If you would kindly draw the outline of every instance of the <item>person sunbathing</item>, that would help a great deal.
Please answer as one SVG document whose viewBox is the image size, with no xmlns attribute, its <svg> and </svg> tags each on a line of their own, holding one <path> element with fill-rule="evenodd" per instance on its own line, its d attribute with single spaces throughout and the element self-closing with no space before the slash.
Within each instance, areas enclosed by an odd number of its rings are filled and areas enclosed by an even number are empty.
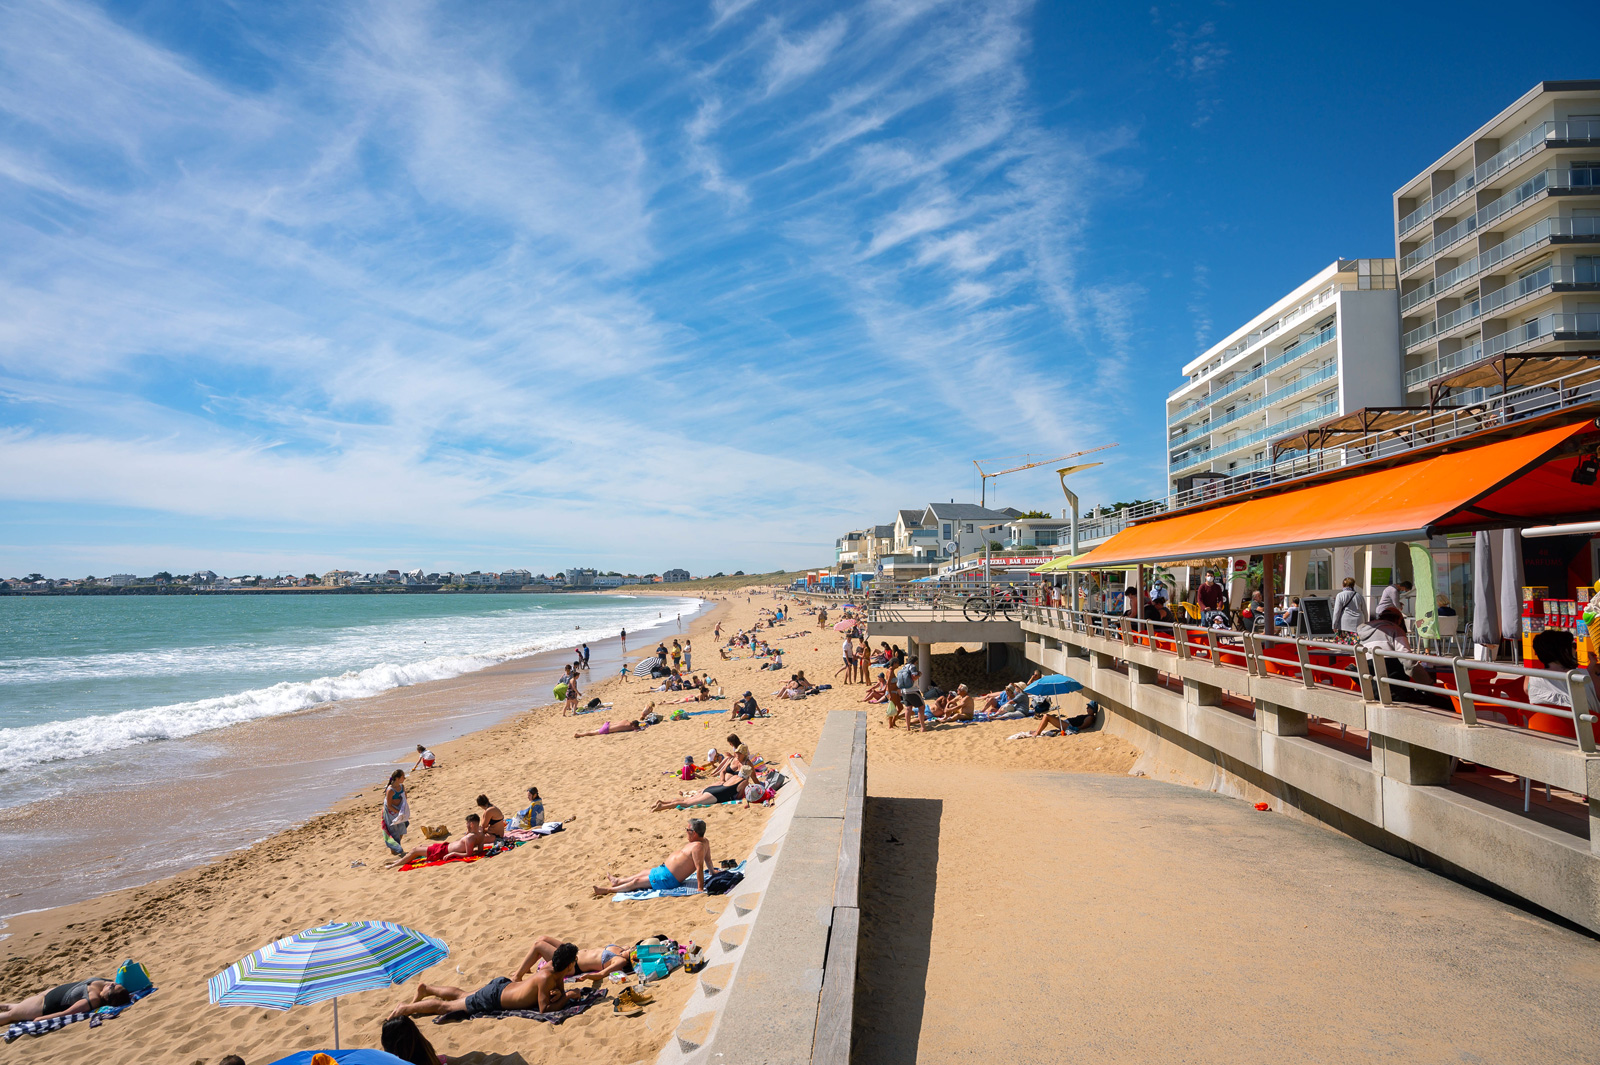
<svg viewBox="0 0 1600 1065">
<path fill-rule="evenodd" d="M 653 807 L 651 812 L 658 812 L 669 809 L 683 809 L 689 807 L 714 805 L 726 802 L 737 801 L 741 796 L 743 786 L 748 783 L 752 776 L 751 767 L 745 766 L 739 768 L 731 783 L 725 774 L 723 784 L 709 785 L 699 793 L 682 793 L 677 800 L 658 800 Z"/>
<path fill-rule="evenodd" d="M 460 839 L 450 842 L 440 841 L 417 847 L 387 864 L 385 868 L 398 869 L 418 860 L 433 862 L 442 861 L 451 856 L 474 857 L 495 843 L 495 838 L 482 830 L 480 817 L 476 813 L 467 817 L 467 830 Z"/>
<path fill-rule="evenodd" d="M 0 1025 L 91 1012 L 103 1006 L 126 1006 L 131 999 L 131 994 L 119 984 L 104 978 L 94 977 L 89 979 L 58 985 L 30 996 L 15 1003 L 0 1004 Z"/>
<path fill-rule="evenodd" d="M 582 738 L 596 736 L 603 736 L 617 733 L 641 731 L 643 727 L 638 719 L 614 725 L 609 721 L 604 722 L 598 729 L 586 732 L 580 731 L 575 733 L 575 738 Z"/>
<path fill-rule="evenodd" d="M 481 794 L 476 798 L 476 803 L 482 811 L 481 820 L 484 833 L 496 840 L 502 839 L 508 826 L 503 814 L 498 807 L 490 802 L 485 794 Z"/>
<path fill-rule="evenodd" d="M 941 707 L 934 715 L 941 721 L 973 720 L 975 699 L 968 693 L 966 684 L 960 684 L 955 691 L 947 694 L 941 701 Z"/>
<path fill-rule="evenodd" d="M 692 873 L 695 877 L 697 890 L 703 891 L 705 879 L 713 867 L 709 845 L 705 838 L 706 823 L 699 819 L 689 819 L 685 830 L 687 843 L 659 865 L 624 879 L 608 875 L 606 885 L 594 885 L 593 890 L 596 898 L 613 893 L 623 893 L 647 889 L 664 891 L 683 887 Z"/>
<path fill-rule="evenodd" d="M 471 1015 L 491 1014 L 511 1010 L 535 1010 L 539 1012 L 551 1012 L 564 1008 L 580 996 L 580 990 L 565 988 L 565 979 L 575 971 L 578 948 L 572 943 L 562 943 L 555 950 L 548 966 L 517 980 L 505 977 L 496 977 L 481 988 L 470 993 L 459 987 L 421 983 L 411 1001 L 400 1004 L 390 1014 L 391 1018 L 440 1015 L 463 1011 Z"/>
<path fill-rule="evenodd" d="M 675 701 L 682 703 L 709 701 L 710 697 L 709 689 L 702 684 L 695 687 L 694 693 Z"/>
<path fill-rule="evenodd" d="M 880 672 L 879 677 L 866 692 L 864 700 L 869 703 L 881 703 L 887 700 L 887 674 Z"/>
<path fill-rule="evenodd" d="M 633 973 L 633 964 L 630 952 L 615 944 L 609 944 L 603 948 L 577 950 L 575 970 L 571 978 L 584 978 L 596 985 L 616 971 L 626 975 Z M 537 937 L 532 948 L 512 979 L 516 981 L 521 980 L 528 972 L 548 966 L 562 942 L 548 934 Z"/>
<path fill-rule="evenodd" d="M 1022 685 L 1014 682 L 1007 685 L 1003 691 L 992 693 L 983 697 L 983 701 L 979 708 L 979 712 L 990 714 L 998 713 L 1015 702 L 1017 696 L 1021 691 Z"/>
</svg>

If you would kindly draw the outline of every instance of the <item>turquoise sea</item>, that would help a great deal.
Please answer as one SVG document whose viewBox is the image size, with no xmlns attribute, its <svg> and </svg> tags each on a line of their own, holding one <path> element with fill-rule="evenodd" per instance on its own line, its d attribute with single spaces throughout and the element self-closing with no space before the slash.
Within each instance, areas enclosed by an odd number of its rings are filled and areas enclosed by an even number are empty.
<svg viewBox="0 0 1600 1065">
<path fill-rule="evenodd" d="M 71 762 L 426 681 L 452 677 L 507 660 L 614 637 L 624 628 L 640 634 L 694 608 L 694 599 L 587 595 L 475 594 L 283 595 L 244 594 L 200 596 L 0 597 L 0 808 L 46 796 L 70 779 Z"/>
</svg>

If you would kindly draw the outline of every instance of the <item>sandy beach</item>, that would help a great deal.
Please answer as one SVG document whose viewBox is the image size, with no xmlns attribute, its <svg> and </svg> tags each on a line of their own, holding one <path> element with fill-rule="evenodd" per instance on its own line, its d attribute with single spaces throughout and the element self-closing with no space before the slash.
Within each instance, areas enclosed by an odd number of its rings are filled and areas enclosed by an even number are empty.
<svg viewBox="0 0 1600 1065">
<path fill-rule="evenodd" d="M 325 1003 L 280 1012 L 209 1006 L 204 981 L 240 956 L 278 937 L 333 919 L 393 919 L 444 939 L 452 954 L 420 979 L 471 988 L 513 971 L 535 936 L 548 933 L 586 947 L 632 942 L 655 933 L 704 943 L 727 898 L 705 896 L 636 902 L 593 900 L 589 886 L 608 873 L 631 874 L 656 863 L 677 845 L 687 813 L 648 813 L 651 800 L 678 795 L 679 782 L 667 772 L 723 741 L 732 726 L 723 714 L 665 723 L 641 733 L 577 739 L 573 731 L 633 717 L 654 699 L 647 681 L 614 677 L 593 680 L 587 691 L 616 704 L 610 714 L 563 717 L 560 705 L 544 705 L 435 748 L 440 764 L 411 778 L 412 844 L 421 843 L 418 825 L 448 823 L 458 834 L 480 791 L 510 811 L 528 784 L 539 786 L 551 819 L 575 819 L 566 831 L 484 861 L 389 873 L 378 832 L 379 780 L 306 823 L 196 869 L 147 886 L 14 919 L 0 948 L 0 998 L 12 999 L 66 979 L 109 971 L 126 956 L 146 962 L 161 990 L 99 1029 L 83 1024 L 13 1046 L 9 1053 L 42 1062 L 214 1062 L 234 1052 L 253 1065 L 299 1050 L 332 1045 L 332 1006 Z M 653 986 L 656 1001 L 638 1018 L 596 1009 L 556 1027 L 518 1019 L 423 1027 L 439 1052 L 466 1062 L 551 1062 L 576 1058 L 623 1063 L 652 1060 L 674 1026 L 691 984 L 676 977 Z M 861 685 L 837 688 L 802 702 L 773 701 L 779 679 L 752 659 L 720 661 L 710 633 L 720 620 L 726 634 L 753 624 L 758 610 L 776 601 L 764 592 L 722 595 L 692 627 L 696 666 L 709 669 L 729 698 L 689 709 L 732 707 L 732 698 L 750 688 L 774 714 L 735 729 L 758 754 L 768 758 L 809 757 L 827 710 L 864 708 Z M 1008 742 L 1018 722 L 997 722 L 926 734 L 887 731 L 877 707 L 871 709 L 873 760 L 1126 772 L 1136 752 L 1106 734 Z M 839 639 L 796 604 L 794 619 L 768 636 L 811 635 L 782 640 L 789 666 L 825 683 L 837 666 Z M 721 806 L 702 811 L 715 858 L 744 858 L 769 816 L 763 807 Z M 382 1019 L 412 985 L 342 998 L 339 1017 L 345 1045 L 375 1045 Z M 458 678 L 457 698 L 470 699 L 474 679 Z M 652 648 L 630 648 L 635 659 Z"/>
</svg>

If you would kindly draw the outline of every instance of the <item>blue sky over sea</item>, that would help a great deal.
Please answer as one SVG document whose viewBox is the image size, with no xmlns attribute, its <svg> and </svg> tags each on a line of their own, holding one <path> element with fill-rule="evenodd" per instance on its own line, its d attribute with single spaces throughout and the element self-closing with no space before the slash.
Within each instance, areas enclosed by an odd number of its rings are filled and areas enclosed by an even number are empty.
<svg viewBox="0 0 1600 1065">
<path fill-rule="evenodd" d="M 1160 493 L 1164 452 L 1161 401 L 1185 361 L 1334 258 L 1392 255 L 1391 191 L 1539 80 L 1595 76 L 1593 8 L 1560 2 L 1524 16 L 1503 5 L 1033 4 L 1010 2 L 714 3 L 86 3 L 0 0 L 0 574 L 411 568 L 773 569 L 826 562 L 837 533 L 935 499 L 977 499 L 971 460 L 1122 444 L 1079 488 L 1086 504 Z M 1048 471 L 1000 481 L 1001 503 L 1060 508 Z"/>
</svg>

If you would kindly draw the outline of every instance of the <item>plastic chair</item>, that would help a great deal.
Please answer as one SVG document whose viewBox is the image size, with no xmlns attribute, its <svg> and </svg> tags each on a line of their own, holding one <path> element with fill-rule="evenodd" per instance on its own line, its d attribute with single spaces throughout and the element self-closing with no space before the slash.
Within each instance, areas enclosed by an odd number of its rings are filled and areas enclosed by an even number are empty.
<svg viewBox="0 0 1600 1065">
<path fill-rule="evenodd" d="M 1577 738 L 1574 722 L 1570 719 L 1549 714 L 1535 712 L 1527 715 L 1523 726 L 1531 731 L 1573 739 Z"/>
</svg>

